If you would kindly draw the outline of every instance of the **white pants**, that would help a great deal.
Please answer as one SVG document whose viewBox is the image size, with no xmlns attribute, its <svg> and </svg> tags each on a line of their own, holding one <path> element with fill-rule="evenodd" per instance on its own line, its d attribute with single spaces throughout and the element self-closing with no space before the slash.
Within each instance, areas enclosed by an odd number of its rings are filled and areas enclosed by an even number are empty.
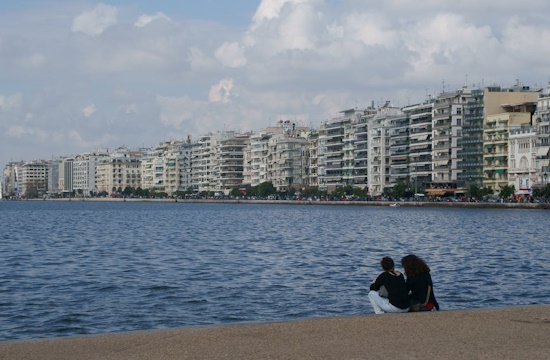
<svg viewBox="0 0 550 360">
<path fill-rule="evenodd" d="M 407 312 L 409 308 L 401 309 L 391 304 L 387 298 L 381 297 L 377 291 L 370 291 L 368 295 L 370 301 L 373 307 L 375 314 L 384 314 L 385 312 L 390 313 L 398 313 Z"/>
</svg>

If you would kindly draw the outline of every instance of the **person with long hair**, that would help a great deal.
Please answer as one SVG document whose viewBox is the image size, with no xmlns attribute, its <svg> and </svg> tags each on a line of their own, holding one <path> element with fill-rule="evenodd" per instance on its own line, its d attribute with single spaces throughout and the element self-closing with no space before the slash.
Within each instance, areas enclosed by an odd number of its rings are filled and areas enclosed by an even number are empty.
<svg viewBox="0 0 550 360">
<path fill-rule="evenodd" d="M 411 254 L 402 258 L 401 263 L 405 272 L 407 289 L 410 293 L 410 311 L 430 311 L 434 309 L 439 310 L 439 305 L 434 294 L 432 279 L 430 273 L 430 269 L 423 259 Z"/>
<path fill-rule="evenodd" d="M 384 257 L 381 261 L 381 265 L 383 272 L 374 280 L 370 286 L 370 291 L 368 295 L 370 301 L 374 309 L 375 314 L 408 312 L 409 306 L 409 300 L 405 280 L 403 274 L 395 270 L 394 260 L 390 257 Z M 384 288 L 387 296 L 383 297 L 380 293 L 383 287 Z"/>
</svg>

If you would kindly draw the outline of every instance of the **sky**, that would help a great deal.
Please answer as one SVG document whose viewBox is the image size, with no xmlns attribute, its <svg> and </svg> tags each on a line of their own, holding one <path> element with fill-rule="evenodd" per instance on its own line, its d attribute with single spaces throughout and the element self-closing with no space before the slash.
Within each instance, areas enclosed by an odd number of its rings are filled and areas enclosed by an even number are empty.
<svg viewBox="0 0 550 360">
<path fill-rule="evenodd" d="M 104 2 L 71 0 L 20 0 L 0 2 L 0 169 L 10 161 L 27 161 L 67 156 L 101 148 L 154 146 L 162 141 L 192 137 L 223 130 L 257 131 L 282 119 L 317 128 L 342 110 L 383 104 L 387 100 L 397 107 L 420 102 L 429 95 L 458 89 L 464 86 L 513 85 L 518 81 L 523 85 L 546 87 L 550 79 L 550 3 L 546 0 L 455 1 L 363 0 L 253 0 L 213 1 L 121 0 Z"/>
</svg>

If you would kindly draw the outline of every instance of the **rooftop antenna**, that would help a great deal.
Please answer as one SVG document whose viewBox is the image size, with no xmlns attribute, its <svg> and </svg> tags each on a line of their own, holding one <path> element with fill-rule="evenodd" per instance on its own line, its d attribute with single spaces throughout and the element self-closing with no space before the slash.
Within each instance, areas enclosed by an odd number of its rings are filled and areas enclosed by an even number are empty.
<svg viewBox="0 0 550 360">
<path fill-rule="evenodd" d="M 442 91 L 444 94 L 445 90 L 445 81 L 443 77 L 442 84 Z"/>
</svg>

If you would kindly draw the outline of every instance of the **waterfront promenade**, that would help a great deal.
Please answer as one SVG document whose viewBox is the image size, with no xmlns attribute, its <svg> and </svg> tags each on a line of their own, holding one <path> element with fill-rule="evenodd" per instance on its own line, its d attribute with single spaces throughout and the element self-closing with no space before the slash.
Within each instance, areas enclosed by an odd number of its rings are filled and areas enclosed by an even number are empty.
<svg viewBox="0 0 550 360">
<path fill-rule="evenodd" d="M 178 203 L 216 203 L 239 204 L 266 204 L 317 205 L 380 206 L 389 206 L 393 204 L 400 206 L 411 207 L 472 208 L 491 208 L 514 209 L 541 209 L 550 210 L 550 203 L 521 203 L 479 202 L 455 202 L 433 201 L 405 201 L 401 202 L 385 201 L 352 201 L 348 200 L 336 201 L 294 200 L 273 200 L 221 199 L 197 199 L 153 198 L 80 198 L 75 198 L 28 199 L 30 201 L 74 201 L 97 202 L 155 202 Z M 20 201 L 28 201 L 26 200 L 17 200 Z"/>
<path fill-rule="evenodd" d="M 546 359 L 550 353 L 550 305 L 520 307 L 446 311 L 427 313 L 414 313 L 325 318 L 284 322 L 175 329 L 28 341 L 0 343 L 0 360 L 17 359 L 100 359 L 107 360 L 130 359 L 313 359 L 377 359 L 382 357 L 392 359 Z"/>
</svg>

